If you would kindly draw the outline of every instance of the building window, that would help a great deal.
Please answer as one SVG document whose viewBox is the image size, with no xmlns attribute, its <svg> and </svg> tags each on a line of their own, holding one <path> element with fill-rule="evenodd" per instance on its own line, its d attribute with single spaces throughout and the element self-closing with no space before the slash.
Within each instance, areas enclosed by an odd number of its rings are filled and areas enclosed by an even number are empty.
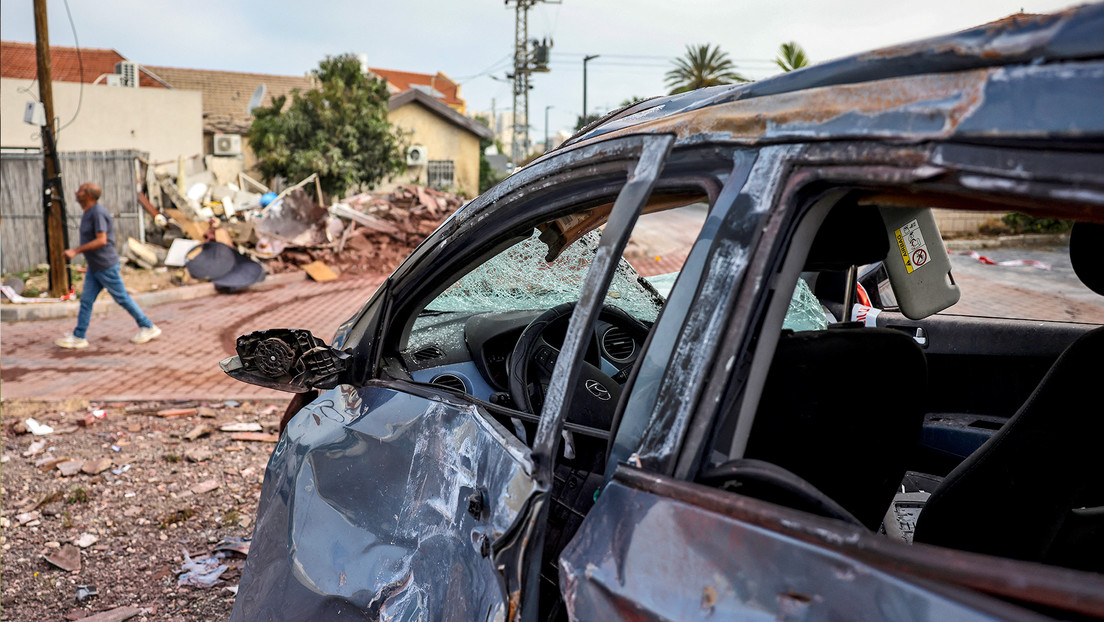
<svg viewBox="0 0 1104 622">
<path fill-rule="evenodd" d="M 452 160 L 429 160 L 427 164 L 427 184 L 430 188 L 439 189 L 449 188 L 454 186 L 454 164 Z"/>
</svg>

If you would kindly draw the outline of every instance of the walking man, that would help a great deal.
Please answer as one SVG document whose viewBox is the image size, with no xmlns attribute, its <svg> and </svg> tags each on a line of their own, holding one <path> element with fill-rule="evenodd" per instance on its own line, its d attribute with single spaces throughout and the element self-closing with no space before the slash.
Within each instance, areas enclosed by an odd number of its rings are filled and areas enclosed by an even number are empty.
<svg viewBox="0 0 1104 622">
<path fill-rule="evenodd" d="M 76 198 L 83 210 L 80 226 L 80 246 L 63 251 L 67 259 L 72 259 L 78 254 L 83 253 L 87 261 L 87 267 L 77 324 L 73 333 L 55 341 L 59 347 L 76 349 L 85 348 L 90 344 L 85 337 L 92 313 L 93 305 L 101 290 L 106 289 L 117 303 L 129 312 L 140 328 L 139 333 L 130 340 L 135 343 L 145 343 L 161 335 L 161 330 L 148 319 L 126 291 L 120 272 L 118 255 L 115 249 L 114 225 L 110 213 L 98 202 L 102 192 L 100 186 L 94 183 L 83 183 L 76 193 Z"/>
</svg>

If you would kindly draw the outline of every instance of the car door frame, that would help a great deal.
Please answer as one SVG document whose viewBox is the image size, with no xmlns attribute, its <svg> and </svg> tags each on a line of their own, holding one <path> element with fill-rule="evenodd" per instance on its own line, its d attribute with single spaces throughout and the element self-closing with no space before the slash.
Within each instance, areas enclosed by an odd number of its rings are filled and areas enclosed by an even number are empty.
<svg viewBox="0 0 1104 622">
<path fill-rule="evenodd" d="M 717 520 L 715 512 L 734 503 L 740 508 L 735 515 L 741 529 L 766 528 L 780 538 L 791 538 L 839 553 L 865 568 L 888 572 L 923 588 L 931 599 L 949 598 L 973 610 L 1000 618 L 1007 611 L 987 594 L 1093 615 L 1104 613 L 1104 599 L 1098 584 L 1086 573 L 917 544 L 907 547 L 844 525 L 752 499 L 722 500 L 730 494 L 689 483 L 698 473 L 714 439 L 721 411 L 742 400 L 758 398 L 747 393 L 754 360 L 769 359 L 773 347 L 762 349 L 758 339 L 767 306 L 785 290 L 777 277 L 796 226 L 818 199 L 839 188 L 926 186 L 933 197 L 971 175 L 974 183 L 999 182 L 1002 176 L 990 171 L 983 176 L 948 161 L 944 144 L 929 142 L 908 146 L 842 142 L 766 147 L 777 150 L 774 164 L 757 166 L 748 177 L 744 194 L 755 192 L 767 204 L 758 206 L 763 218 L 744 222 L 745 226 L 757 223 L 750 237 L 741 238 L 752 253 L 745 276 L 732 290 L 699 288 L 694 310 L 685 324 L 664 382 L 680 388 L 676 399 L 658 400 L 637 454 L 619 464 L 611 464 L 610 490 L 628 488 L 632 507 L 687 501 L 700 505 L 702 522 Z M 607 508 L 600 497 L 571 546 L 599 546 L 590 534 L 604 520 L 603 532 L 616 534 L 622 554 L 631 545 L 638 520 L 627 507 Z M 1061 171 L 1054 169 L 1055 180 L 1022 184 L 1023 206 L 1037 200 L 1070 201 L 1059 182 Z M 578 574 L 561 584 L 567 601 L 580 596 Z M 579 557 L 571 558 L 568 551 L 561 559 L 561 573 L 570 574 Z M 1069 204 L 1069 215 L 1081 214 L 1086 207 Z M 609 551 L 592 549 L 596 565 Z M 696 363 L 701 373 L 692 376 L 682 373 Z M 657 536 L 640 532 L 643 541 Z M 629 560 L 615 560 L 622 568 Z"/>
</svg>

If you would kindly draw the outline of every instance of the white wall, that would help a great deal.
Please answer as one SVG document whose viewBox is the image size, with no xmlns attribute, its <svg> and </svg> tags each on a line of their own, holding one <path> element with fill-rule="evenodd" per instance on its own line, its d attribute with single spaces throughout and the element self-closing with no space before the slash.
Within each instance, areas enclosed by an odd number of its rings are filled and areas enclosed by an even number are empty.
<svg viewBox="0 0 1104 622">
<path fill-rule="evenodd" d="M 175 161 L 180 156 L 189 157 L 203 152 L 202 101 L 201 92 L 155 88 L 132 88 L 85 84 L 79 114 L 73 123 L 61 131 L 58 140 L 58 151 L 133 149 L 149 152 L 152 161 Z M 0 147 L 41 147 L 38 129 L 23 122 L 25 103 L 38 98 L 37 84 L 31 80 L 0 79 Z M 81 84 L 55 81 L 53 88 L 55 113 L 61 125 L 68 124 L 77 108 Z M 31 93 L 21 92 L 21 88 L 30 89 Z"/>
</svg>

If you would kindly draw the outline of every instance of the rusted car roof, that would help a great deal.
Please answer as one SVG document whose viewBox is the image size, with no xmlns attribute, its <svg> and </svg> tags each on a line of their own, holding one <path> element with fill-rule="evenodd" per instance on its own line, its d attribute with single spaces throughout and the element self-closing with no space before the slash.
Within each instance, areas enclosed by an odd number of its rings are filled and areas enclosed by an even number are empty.
<svg viewBox="0 0 1104 622">
<path fill-rule="evenodd" d="M 1039 136 L 1048 134 L 1099 135 L 1104 131 L 1104 115 L 1099 115 L 1099 98 L 1061 97 L 1064 118 L 1049 125 L 1035 115 L 1016 115 L 1008 100 L 1015 93 L 1001 86 L 1029 66 L 1054 64 L 1054 78 L 1061 70 L 1061 60 L 1104 58 L 1104 4 L 1096 4 L 1049 15 L 1015 16 L 966 31 L 835 60 L 749 84 L 719 86 L 641 102 L 613 112 L 576 134 L 560 148 L 570 149 L 602 137 L 641 133 L 674 133 L 680 141 L 718 140 L 754 144 L 854 137 L 926 139 L 978 133 Z M 1104 83 L 1104 74 L 1090 76 L 1097 84 Z M 1031 80 L 1047 79 L 1043 76 L 1030 76 Z M 1100 68 L 1081 70 L 1100 73 Z"/>
</svg>

